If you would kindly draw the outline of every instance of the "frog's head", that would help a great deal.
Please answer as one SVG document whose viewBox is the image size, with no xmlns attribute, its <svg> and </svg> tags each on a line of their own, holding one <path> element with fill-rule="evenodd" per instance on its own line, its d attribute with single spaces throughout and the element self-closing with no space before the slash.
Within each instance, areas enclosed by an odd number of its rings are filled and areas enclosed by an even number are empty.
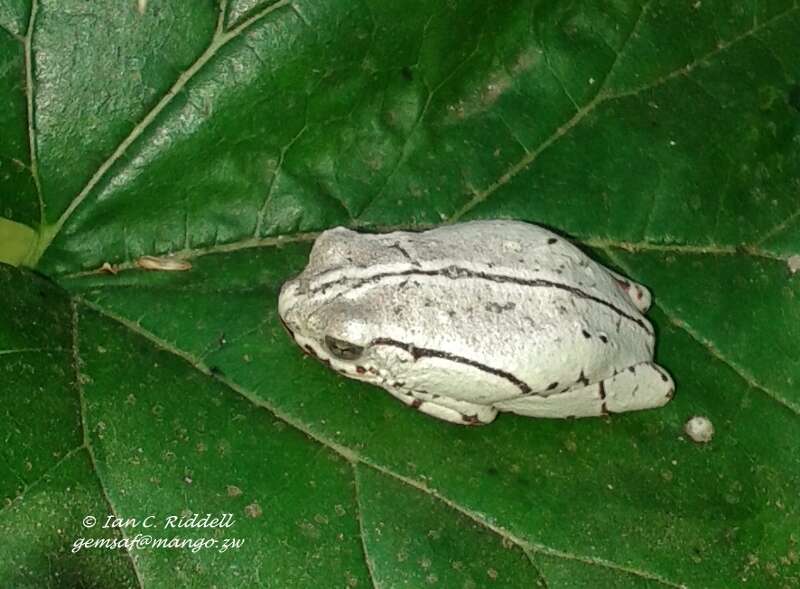
<svg viewBox="0 0 800 589">
<path fill-rule="evenodd" d="M 393 363 L 386 355 L 387 350 L 379 350 L 383 346 L 376 345 L 377 334 L 373 333 L 375 326 L 370 324 L 363 306 L 355 302 L 319 296 L 309 291 L 306 283 L 299 277 L 283 285 L 279 299 L 279 315 L 284 326 L 293 339 L 306 353 L 346 376 L 380 384 L 387 375 L 386 366 Z"/>
<path fill-rule="evenodd" d="M 284 284 L 279 295 L 278 308 L 281 321 L 291 336 L 304 351 L 339 372 L 356 379 L 382 384 L 390 371 L 386 369 L 395 363 L 400 352 L 376 344 L 382 328 L 375 316 L 380 315 L 371 304 L 352 292 L 352 283 L 359 281 L 359 269 L 369 265 L 369 258 L 380 251 L 374 245 L 364 248 L 364 236 L 343 228 L 337 228 L 325 232 L 317 239 L 311 252 L 308 266 L 298 276 Z"/>
</svg>

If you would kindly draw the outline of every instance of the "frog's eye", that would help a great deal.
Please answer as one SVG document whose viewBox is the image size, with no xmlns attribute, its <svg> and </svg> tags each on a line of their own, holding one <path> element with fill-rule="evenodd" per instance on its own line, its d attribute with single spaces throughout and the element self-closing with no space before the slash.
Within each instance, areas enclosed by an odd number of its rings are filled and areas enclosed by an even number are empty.
<svg viewBox="0 0 800 589">
<path fill-rule="evenodd" d="M 359 358 L 363 352 L 363 347 L 329 336 L 325 336 L 325 345 L 332 355 L 340 359 L 347 360 L 353 360 Z"/>
</svg>

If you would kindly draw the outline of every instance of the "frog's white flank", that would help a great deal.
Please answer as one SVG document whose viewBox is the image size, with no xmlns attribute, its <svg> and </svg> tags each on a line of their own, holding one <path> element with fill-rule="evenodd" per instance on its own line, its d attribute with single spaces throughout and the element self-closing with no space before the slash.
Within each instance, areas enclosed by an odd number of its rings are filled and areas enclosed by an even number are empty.
<svg viewBox="0 0 800 589">
<path fill-rule="evenodd" d="M 501 410 L 534 417 L 583 417 L 658 407 L 672 399 L 675 385 L 666 371 L 653 362 L 654 332 L 645 315 L 652 299 L 647 289 L 591 260 L 567 240 L 537 225 L 500 220 L 467 222 L 417 233 L 362 234 L 340 227 L 323 232 L 315 242 L 305 271 L 284 285 L 279 296 L 279 314 L 290 334 L 303 349 L 345 376 L 379 385 L 403 402 L 429 415 L 458 424 L 483 424 L 491 422 Z"/>
</svg>

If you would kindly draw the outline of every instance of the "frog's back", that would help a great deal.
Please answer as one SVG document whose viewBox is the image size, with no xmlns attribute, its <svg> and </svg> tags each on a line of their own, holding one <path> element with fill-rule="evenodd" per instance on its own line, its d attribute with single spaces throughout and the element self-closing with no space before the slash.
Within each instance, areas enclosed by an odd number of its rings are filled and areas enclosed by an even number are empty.
<svg viewBox="0 0 800 589">
<path fill-rule="evenodd" d="M 513 221 L 476 221 L 417 233 L 407 232 L 367 235 L 341 230 L 335 237 L 337 256 L 347 258 L 347 266 L 318 277 L 319 285 L 332 284 L 328 295 L 346 302 L 343 316 L 368 315 L 377 338 L 428 349 L 440 356 L 481 362 L 504 373 L 515 374 L 530 390 L 552 392 L 583 382 L 597 382 L 626 367 L 651 358 L 654 339 L 650 325 L 608 271 L 562 237 L 539 226 Z M 519 394 L 512 385 L 508 394 Z"/>
<path fill-rule="evenodd" d="M 540 226 L 513 220 L 486 220 L 441 227 L 421 233 L 399 232 L 369 237 L 380 239 L 387 248 L 395 244 L 402 247 L 408 259 L 422 267 L 432 268 L 450 265 L 482 272 L 494 276 L 505 276 L 522 280 L 541 280 L 572 289 L 578 289 L 588 295 L 602 298 L 624 309 L 638 313 L 628 297 L 604 267 L 592 260 L 566 239 Z"/>
</svg>

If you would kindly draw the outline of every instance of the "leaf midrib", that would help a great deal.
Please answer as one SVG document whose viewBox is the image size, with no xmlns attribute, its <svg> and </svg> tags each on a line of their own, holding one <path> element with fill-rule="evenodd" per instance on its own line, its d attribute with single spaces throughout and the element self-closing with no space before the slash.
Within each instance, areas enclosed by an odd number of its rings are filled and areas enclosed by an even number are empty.
<svg viewBox="0 0 800 589">
<path fill-rule="evenodd" d="M 615 240 L 602 237 L 582 237 L 566 236 L 578 244 L 597 249 L 611 248 L 632 252 L 659 252 L 683 255 L 706 255 L 723 256 L 736 255 L 786 263 L 792 254 L 783 254 L 760 248 L 756 245 L 748 244 L 733 246 L 724 245 L 661 243 L 644 241 L 636 242 Z M 302 233 L 257 239 L 251 238 L 239 241 L 205 247 L 180 249 L 170 252 L 167 257 L 185 260 L 192 260 L 211 255 L 236 252 L 242 250 L 281 246 L 294 243 L 313 242 L 318 238 L 321 232 L 306 232 Z M 421 225 L 369 226 L 370 232 L 419 231 L 436 228 L 442 225 L 434 224 L 419 224 Z M 74 272 L 54 273 L 50 275 L 54 281 L 69 280 L 108 273 L 102 267 Z M 117 273 L 139 269 L 134 260 L 113 264 Z M 358 229 L 363 227 L 353 226 Z"/>
</svg>

